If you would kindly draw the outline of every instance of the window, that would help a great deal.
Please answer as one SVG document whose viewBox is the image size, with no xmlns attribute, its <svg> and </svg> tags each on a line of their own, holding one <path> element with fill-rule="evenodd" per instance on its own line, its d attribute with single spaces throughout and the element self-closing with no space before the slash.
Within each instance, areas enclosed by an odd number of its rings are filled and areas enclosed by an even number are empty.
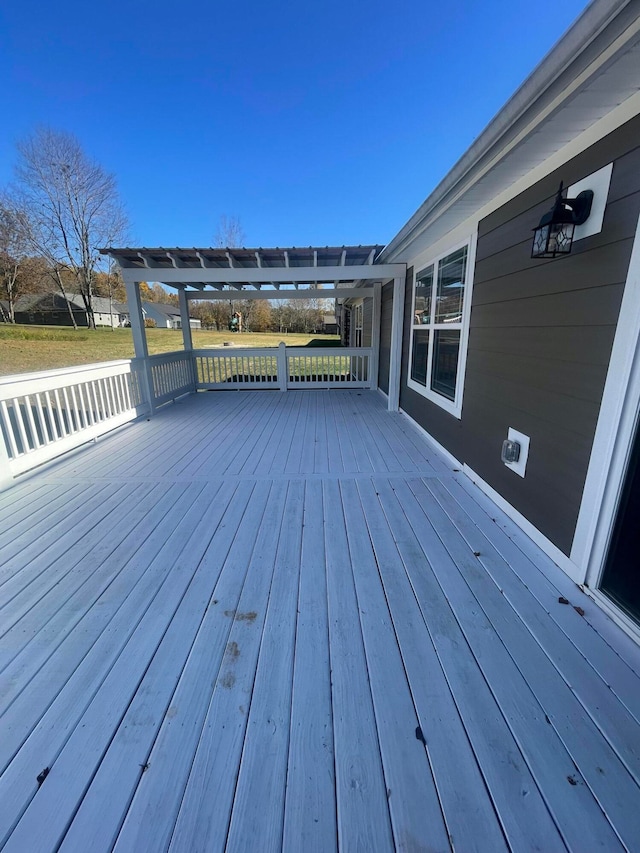
<svg viewBox="0 0 640 853">
<path fill-rule="evenodd" d="M 457 417 L 461 417 L 463 376 L 470 304 L 470 271 L 473 265 L 472 240 L 439 258 L 418 272 L 415 278 L 412 309 L 411 356 L 408 385 Z"/>
<path fill-rule="evenodd" d="M 360 302 L 353 310 L 353 325 L 352 329 L 353 335 L 351 345 L 355 347 L 361 347 L 363 339 L 363 306 Z"/>
</svg>

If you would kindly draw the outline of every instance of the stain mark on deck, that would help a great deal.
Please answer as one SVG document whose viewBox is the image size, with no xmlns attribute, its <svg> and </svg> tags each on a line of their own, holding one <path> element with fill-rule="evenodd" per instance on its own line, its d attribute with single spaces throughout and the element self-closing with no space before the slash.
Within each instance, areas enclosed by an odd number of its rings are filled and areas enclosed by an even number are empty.
<svg viewBox="0 0 640 853">
<path fill-rule="evenodd" d="M 234 618 L 236 621 L 247 622 L 253 622 L 257 617 L 257 611 L 250 611 L 244 612 L 233 610 L 225 610 L 224 615 L 230 618 Z"/>
</svg>

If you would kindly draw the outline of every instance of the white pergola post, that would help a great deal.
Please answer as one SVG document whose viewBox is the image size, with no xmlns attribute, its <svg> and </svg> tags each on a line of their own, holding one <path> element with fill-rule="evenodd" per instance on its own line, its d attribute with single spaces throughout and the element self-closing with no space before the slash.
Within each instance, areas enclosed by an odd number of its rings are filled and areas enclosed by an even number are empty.
<svg viewBox="0 0 640 853">
<path fill-rule="evenodd" d="M 190 323 L 189 309 L 189 305 L 185 290 L 184 288 L 179 288 L 179 304 L 181 316 L 181 324 L 184 350 L 191 356 L 189 361 L 191 373 L 192 391 L 196 392 L 196 369 L 192 355 L 193 351 L 192 335 Z"/>
<path fill-rule="evenodd" d="M 396 276 L 394 280 L 391 339 L 390 354 L 389 379 L 388 411 L 398 411 L 399 407 L 402 349 L 405 294 L 405 276 Z"/>
<path fill-rule="evenodd" d="M 150 365 L 139 286 L 139 282 L 125 279 L 125 283 L 130 320 L 133 338 L 135 355 L 142 363 L 141 375 L 143 391 L 149 406 L 149 413 L 153 414 L 155 410 L 154 402 L 153 383 Z"/>
<path fill-rule="evenodd" d="M 12 484 L 14 479 L 9 466 L 9 456 L 5 444 L 4 438 L 0 435 L 0 491 Z"/>
<path fill-rule="evenodd" d="M 370 378 L 372 390 L 378 390 L 378 385 L 379 357 L 380 351 L 380 333 L 381 311 L 381 298 L 382 284 L 379 282 L 374 282 L 373 291 L 371 342 L 372 353 L 371 366 L 371 374 Z"/>
<path fill-rule="evenodd" d="M 179 303 L 181 318 L 181 322 L 183 341 L 183 346 L 185 351 L 193 351 L 188 302 L 184 288 L 179 288 Z"/>
</svg>

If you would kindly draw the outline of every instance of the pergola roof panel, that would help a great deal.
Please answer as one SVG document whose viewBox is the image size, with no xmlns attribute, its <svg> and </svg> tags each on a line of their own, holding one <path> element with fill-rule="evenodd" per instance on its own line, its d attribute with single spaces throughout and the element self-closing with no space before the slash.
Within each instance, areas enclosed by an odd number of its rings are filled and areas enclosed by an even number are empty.
<svg viewBox="0 0 640 853">
<path fill-rule="evenodd" d="M 376 262 L 383 248 L 380 244 L 354 246 L 269 248 L 159 247 L 108 247 L 100 250 L 102 254 L 111 256 L 120 266 L 125 283 L 136 283 L 142 281 L 157 281 L 179 289 L 203 291 L 210 288 L 217 292 L 230 288 L 247 293 L 263 290 L 278 291 L 282 288 L 291 289 L 309 288 L 309 292 L 322 290 L 329 298 L 329 291 L 345 293 L 350 282 L 351 289 L 359 287 L 373 287 L 374 280 L 379 282 L 405 275 L 406 264 L 380 264 Z"/>
<path fill-rule="evenodd" d="M 100 253 L 111 256 L 123 268 L 131 268 L 157 270 L 179 268 L 209 268 L 213 269 L 228 268 L 250 269 L 267 268 L 358 266 L 373 263 L 384 247 L 379 244 L 361 246 L 266 248 L 218 248 L 148 247 L 136 248 L 128 247 L 122 248 L 106 247 Z"/>
</svg>

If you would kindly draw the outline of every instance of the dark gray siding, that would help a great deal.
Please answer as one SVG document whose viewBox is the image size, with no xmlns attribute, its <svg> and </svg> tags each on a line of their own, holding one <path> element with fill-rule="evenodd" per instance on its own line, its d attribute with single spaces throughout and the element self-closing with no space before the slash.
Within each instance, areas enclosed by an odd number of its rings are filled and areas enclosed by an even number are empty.
<svg viewBox="0 0 640 853">
<path fill-rule="evenodd" d="M 409 335 L 405 333 L 401 406 L 457 458 L 466 463 L 564 552 L 570 552 L 640 207 L 640 118 L 634 119 L 483 220 L 479 230 L 462 419 L 458 420 L 406 387 Z M 577 242 L 571 256 L 545 261 L 530 260 L 532 230 L 551 205 L 561 178 L 568 186 L 613 161 L 614 166 L 602 232 Z M 522 479 L 500 463 L 500 448 L 510 426 L 532 438 L 526 476 Z M 409 329 L 412 280 L 408 279 L 405 320 Z"/>
<path fill-rule="evenodd" d="M 387 395 L 389 388 L 389 378 L 390 356 L 392 321 L 393 297 L 393 283 L 389 283 L 383 286 L 381 296 L 381 312 L 380 347 L 378 377 L 378 385 Z"/>
<path fill-rule="evenodd" d="M 372 326 L 373 304 L 372 298 L 365 298 L 363 301 L 363 326 L 362 345 L 365 347 L 370 347 L 372 338 Z"/>
</svg>

